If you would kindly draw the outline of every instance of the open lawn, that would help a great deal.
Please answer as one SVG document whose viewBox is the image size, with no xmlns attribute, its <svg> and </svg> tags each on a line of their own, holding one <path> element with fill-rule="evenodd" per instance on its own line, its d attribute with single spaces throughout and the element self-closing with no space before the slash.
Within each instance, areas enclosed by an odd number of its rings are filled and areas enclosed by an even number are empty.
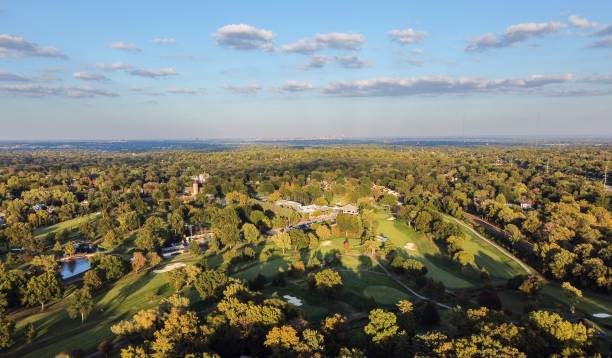
<svg viewBox="0 0 612 358">
<path fill-rule="evenodd" d="M 151 272 L 143 272 L 138 274 L 130 273 L 115 283 L 109 291 L 95 296 L 95 306 L 88 320 L 83 324 L 77 319 L 70 319 L 65 310 L 65 299 L 47 308 L 45 312 L 37 313 L 17 321 L 17 336 L 22 337 L 21 332 L 26 324 L 33 322 L 37 331 L 37 336 L 31 344 L 25 345 L 23 341 L 16 343 L 17 349 L 8 352 L 7 356 L 14 357 L 51 357 L 60 352 L 67 352 L 79 348 L 86 350 L 95 350 L 96 345 L 103 339 L 114 339 L 115 337 L 110 330 L 111 326 L 120 320 L 129 318 L 139 310 L 158 306 L 161 300 L 175 292 L 166 274 L 155 274 Z M 187 254 L 168 262 L 188 260 L 191 255 Z"/>
<path fill-rule="evenodd" d="M 443 282 L 445 286 L 452 289 L 465 288 L 480 285 L 479 281 L 462 273 L 461 269 L 447 258 L 445 256 L 431 238 L 416 232 L 405 223 L 398 220 L 387 220 L 391 215 L 386 212 L 380 210 L 377 214 L 378 226 L 378 233 L 388 238 L 393 245 L 397 247 L 404 257 L 410 257 L 420 260 L 428 267 L 428 277 Z M 476 264 L 487 269 L 493 279 L 505 280 L 515 275 L 527 273 L 521 267 L 493 246 L 484 242 L 467 230 L 465 230 L 465 248 L 474 255 Z"/>
<path fill-rule="evenodd" d="M 71 230 L 76 229 L 83 223 L 96 217 L 100 213 L 93 213 L 91 214 L 85 215 L 69 220 L 52 225 L 38 228 L 34 230 L 33 234 L 37 237 L 45 237 L 50 234 L 54 234 L 59 231 L 64 230 L 67 232 Z"/>
</svg>

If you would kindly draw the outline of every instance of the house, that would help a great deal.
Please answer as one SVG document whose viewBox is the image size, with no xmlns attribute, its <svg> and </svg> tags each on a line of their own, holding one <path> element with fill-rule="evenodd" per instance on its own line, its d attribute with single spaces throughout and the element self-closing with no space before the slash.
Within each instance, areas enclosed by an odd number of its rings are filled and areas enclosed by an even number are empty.
<svg viewBox="0 0 612 358">
<path fill-rule="evenodd" d="M 339 208 L 342 213 L 345 214 L 354 215 L 358 215 L 359 213 L 359 209 L 356 205 L 350 204 L 348 204 Z"/>
<path fill-rule="evenodd" d="M 324 212 L 328 210 L 328 208 L 327 206 L 323 206 L 312 204 L 313 205 L 302 206 L 301 208 L 301 212 L 304 213 L 311 214 L 317 211 L 322 212 Z"/>
<path fill-rule="evenodd" d="M 395 197 L 398 198 L 402 195 L 401 194 L 385 186 L 381 186 L 373 184 L 373 189 L 382 191 L 382 192 Z"/>
<path fill-rule="evenodd" d="M 279 207 L 292 209 L 298 211 L 302 211 L 302 204 L 298 202 L 287 200 L 278 200 L 274 203 Z"/>
<path fill-rule="evenodd" d="M 44 210 L 47 210 L 47 206 L 43 204 L 36 204 L 31 208 L 36 212 Z"/>
<path fill-rule="evenodd" d="M 534 204 L 533 201 L 529 200 L 523 200 L 519 202 L 520 204 L 521 209 L 526 210 L 530 210 L 532 209 Z"/>
</svg>

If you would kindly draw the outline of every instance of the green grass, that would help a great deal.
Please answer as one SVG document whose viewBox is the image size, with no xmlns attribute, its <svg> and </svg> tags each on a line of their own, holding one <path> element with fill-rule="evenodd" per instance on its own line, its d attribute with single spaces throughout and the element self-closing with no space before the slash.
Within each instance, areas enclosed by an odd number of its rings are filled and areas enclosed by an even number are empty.
<svg viewBox="0 0 612 358">
<path fill-rule="evenodd" d="M 406 224 L 398 220 L 388 221 L 389 214 L 381 211 L 377 213 L 378 227 L 378 233 L 386 236 L 404 257 L 412 257 L 424 263 L 428 267 L 428 272 L 427 276 L 439 281 L 443 282 L 446 287 L 455 289 L 472 287 L 474 284 L 467 279 L 463 278 L 458 268 L 452 267 L 451 263 L 445 258 L 436 244 L 429 238 L 414 231 Z M 410 252 L 404 248 L 407 243 L 414 243 L 416 250 Z"/>
<path fill-rule="evenodd" d="M 473 254 L 475 258 L 475 262 L 478 266 L 486 268 L 490 275 L 494 278 L 506 280 L 516 275 L 529 273 L 524 268 L 500 250 L 491 244 L 480 238 L 472 231 L 462 226 L 460 226 L 462 232 L 465 238 L 465 249 Z M 453 222 L 456 220 L 447 215 L 443 215 L 446 222 Z"/>
<path fill-rule="evenodd" d="M 66 300 L 62 300 L 41 313 L 37 312 L 17 322 L 18 337 L 17 348 L 7 353 L 12 357 L 30 357 L 53 356 L 60 352 L 68 352 L 80 347 L 91 352 L 102 339 L 116 339 L 110 330 L 111 326 L 120 320 L 129 318 L 139 310 L 156 306 L 174 291 L 167 274 L 142 273 L 138 274 L 131 273 L 115 283 L 109 291 L 99 294 L 95 299 L 95 308 L 87 322 L 83 324 L 67 316 L 64 307 Z M 344 238 L 334 237 L 320 242 L 317 248 L 304 252 L 289 251 L 283 256 L 277 251 L 265 262 L 240 263 L 237 270 L 231 275 L 248 281 L 261 273 L 270 280 L 280 271 L 287 271 L 292 263 L 298 259 L 307 263 L 314 255 L 324 257 L 336 251 L 341 253 L 341 263 L 334 267 L 341 275 L 344 287 L 340 295 L 331 299 L 309 291 L 306 277 L 287 277 L 287 287 L 267 286 L 263 293 L 268 296 L 292 295 L 303 301 L 301 308 L 307 319 L 315 322 L 330 314 L 338 312 L 350 318 L 362 318 L 372 307 L 370 297 L 379 305 L 390 308 L 400 300 L 413 297 L 389 277 L 366 256 L 362 255 L 359 239 L 350 239 L 348 250 L 344 247 Z M 389 214 L 380 211 L 378 215 L 379 232 L 389 238 L 405 257 L 411 256 L 425 263 L 429 269 L 428 276 L 443 282 L 448 288 L 463 288 L 476 286 L 481 283 L 463 275 L 460 269 L 444 257 L 437 245 L 429 238 L 412 230 L 404 223 L 397 221 L 387 221 Z M 466 236 L 466 246 L 495 277 L 502 278 L 517 269 L 502 258 L 503 254 L 493 247 L 482 243 L 468 232 Z M 64 228 L 77 227 L 86 219 L 82 217 L 43 229 L 36 235 L 44 235 Z M 23 329 L 28 322 L 34 322 L 38 335 L 31 344 L 24 344 L 22 333 Z M 603 311 L 600 299 L 593 302 L 585 300 L 578 306 L 593 313 Z M 554 306 L 554 299 L 562 295 L 553 287 L 544 289 L 542 294 L 549 305 Z M 195 263 L 200 259 L 188 253 L 166 262 L 161 266 L 174 262 Z M 218 267 L 221 263 L 221 253 L 207 257 L 209 267 Z M 516 309 L 522 309 L 522 297 L 502 296 L 502 300 L 515 303 Z M 273 248 L 274 244 L 267 242 L 257 247 L 257 253 Z M 413 242 L 418 250 L 412 251 L 404 250 L 404 244 Z M 497 265 L 506 267 L 496 269 Z"/>
<path fill-rule="evenodd" d="M 129 318 L 139 310 L 158 306 L 161 300 L 173 293 L 174 289 L 168 279 L 168 274 L 155 274 L 151 272 L 145 272 L 138 274 L 130 273 L 115 283 L 110 290 L 96 296 L 94 309 L 87 321 L 83 324 L 77 319 L 68 318 L 65 308 L 66 299 L 61 301 L 48 308 L 45 312 L 38 312 L 18 321 L 16 326 L 19 336 L 26 324 L 33 322 L 37 331 L 37 336 L 31 344 L 18 345 L 25 342 L 17 342 L 18 348 L 8 352 L 8 356 L 15 357 L 52 357 L 61 352 L 67 352 L 79 348 L 93 350 L 101 340 L 116 338 L 110 330 L 111 326 L 120 320 Z M 168 262 L 188 260 L 191 255 L 187 254 Z"/>
<path fill-rule="evenodd" d="M 82 216 L 69 220 L 65 221 L 52 225 L 38 228 L 34 230 L 33 234 L 37 237 L 45 237 L 50 234 L 54 234 L 59 231 L 64 230 L 67 232 L 71 230 L 76 229 L 83 223 L 96 217 L 100 213 L 94 213 Z"/>
<path fill-rule="evenodd" d="M 392 305 L 396 303 L 401 300 L 407 299 L 407 294 L 394 288 L 386 286 L 375 285 L 366 287 L 363 291 L 363 295 L 366 297 L 371 297 L 378 303 L 385 305 Z"/>
<path fill-rule="evenodd" d="M 472 277 L 465 275 L 457 265 L 449 260 L 432 239 L 416 232 L 405 223 L 398 220 L 389 221 L 390 214 L 380 210 L 377 214 L 378 226 L 378 233 L 388 238 L 393 245 L 397 247 L 403 256 L 418 259 L 428 267 L 428 277 L 443 282 L 446 287 L 456 289 L 477 286 L 482 284 Z M 493 279 L 500 280 L 505 280 L 515 275 L 526 273 L 519 265 L 495 247 L 487 243 L 476 236 L 469 230 L 461 228 L 465 235 L 465 249 L 474 255 L 476 264 L 487 269 Z M 416 250 L 412 251 L 405 249 L 406 243 L 414 243 Z"/>
</svg>

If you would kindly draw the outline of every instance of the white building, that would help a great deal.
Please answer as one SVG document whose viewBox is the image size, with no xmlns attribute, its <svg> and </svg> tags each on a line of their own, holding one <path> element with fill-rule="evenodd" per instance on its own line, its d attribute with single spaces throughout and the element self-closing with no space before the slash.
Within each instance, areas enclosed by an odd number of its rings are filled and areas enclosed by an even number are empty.
<svg viewBox="0 0 612 358">
<path fill-rule="evenodd" d="M 359 213 L 359 209 L 356 205 L 350 204 L 348 204 L 339 208 L 342 213 L 345 214 L 354 215 L 358 215 Z"/>
</svg>

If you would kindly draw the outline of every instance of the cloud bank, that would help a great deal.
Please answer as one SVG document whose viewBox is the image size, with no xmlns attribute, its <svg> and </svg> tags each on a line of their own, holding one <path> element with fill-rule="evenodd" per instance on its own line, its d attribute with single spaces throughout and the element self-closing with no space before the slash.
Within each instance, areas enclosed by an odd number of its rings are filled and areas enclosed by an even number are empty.
<svg viewBox="0 0 612 358">
<path fill-rule="evenodd" d="M 551 22 L 537 23 L 522 23 L 509 26 L 503 34 L 499 35 L 490 33 L 474 37 L 473 39 L 469 40 L 465 50 L 469 52 L 481 52 L 491 49 L 509 47 L 521 42 L 534 38 L 556 33 L 563 25 L 557 21 L 549 21 Z"/>
<path fill-rule="evenodd" d="M 8 34 L 0 34 L 0 58 L 13 57 L 35 57 L 58 58 L 64 59 L 68 57 L 54 47 L 42 47 L 34 43 L 27 41 L 24 37 Z"/>
<path fill-rule="evenodd" d="M 366 39 L 364 35 L 355 33 L 349 33 L 331 32 L 333 33 L 319 34 L 312 38 L 302 39 L 296 42 L 282 46 L 282 51 L 290 53 L 311 54 L 314 52 L 325 49 L 344 50 L 359 50 L 365 41 Z"/>
</svg>

